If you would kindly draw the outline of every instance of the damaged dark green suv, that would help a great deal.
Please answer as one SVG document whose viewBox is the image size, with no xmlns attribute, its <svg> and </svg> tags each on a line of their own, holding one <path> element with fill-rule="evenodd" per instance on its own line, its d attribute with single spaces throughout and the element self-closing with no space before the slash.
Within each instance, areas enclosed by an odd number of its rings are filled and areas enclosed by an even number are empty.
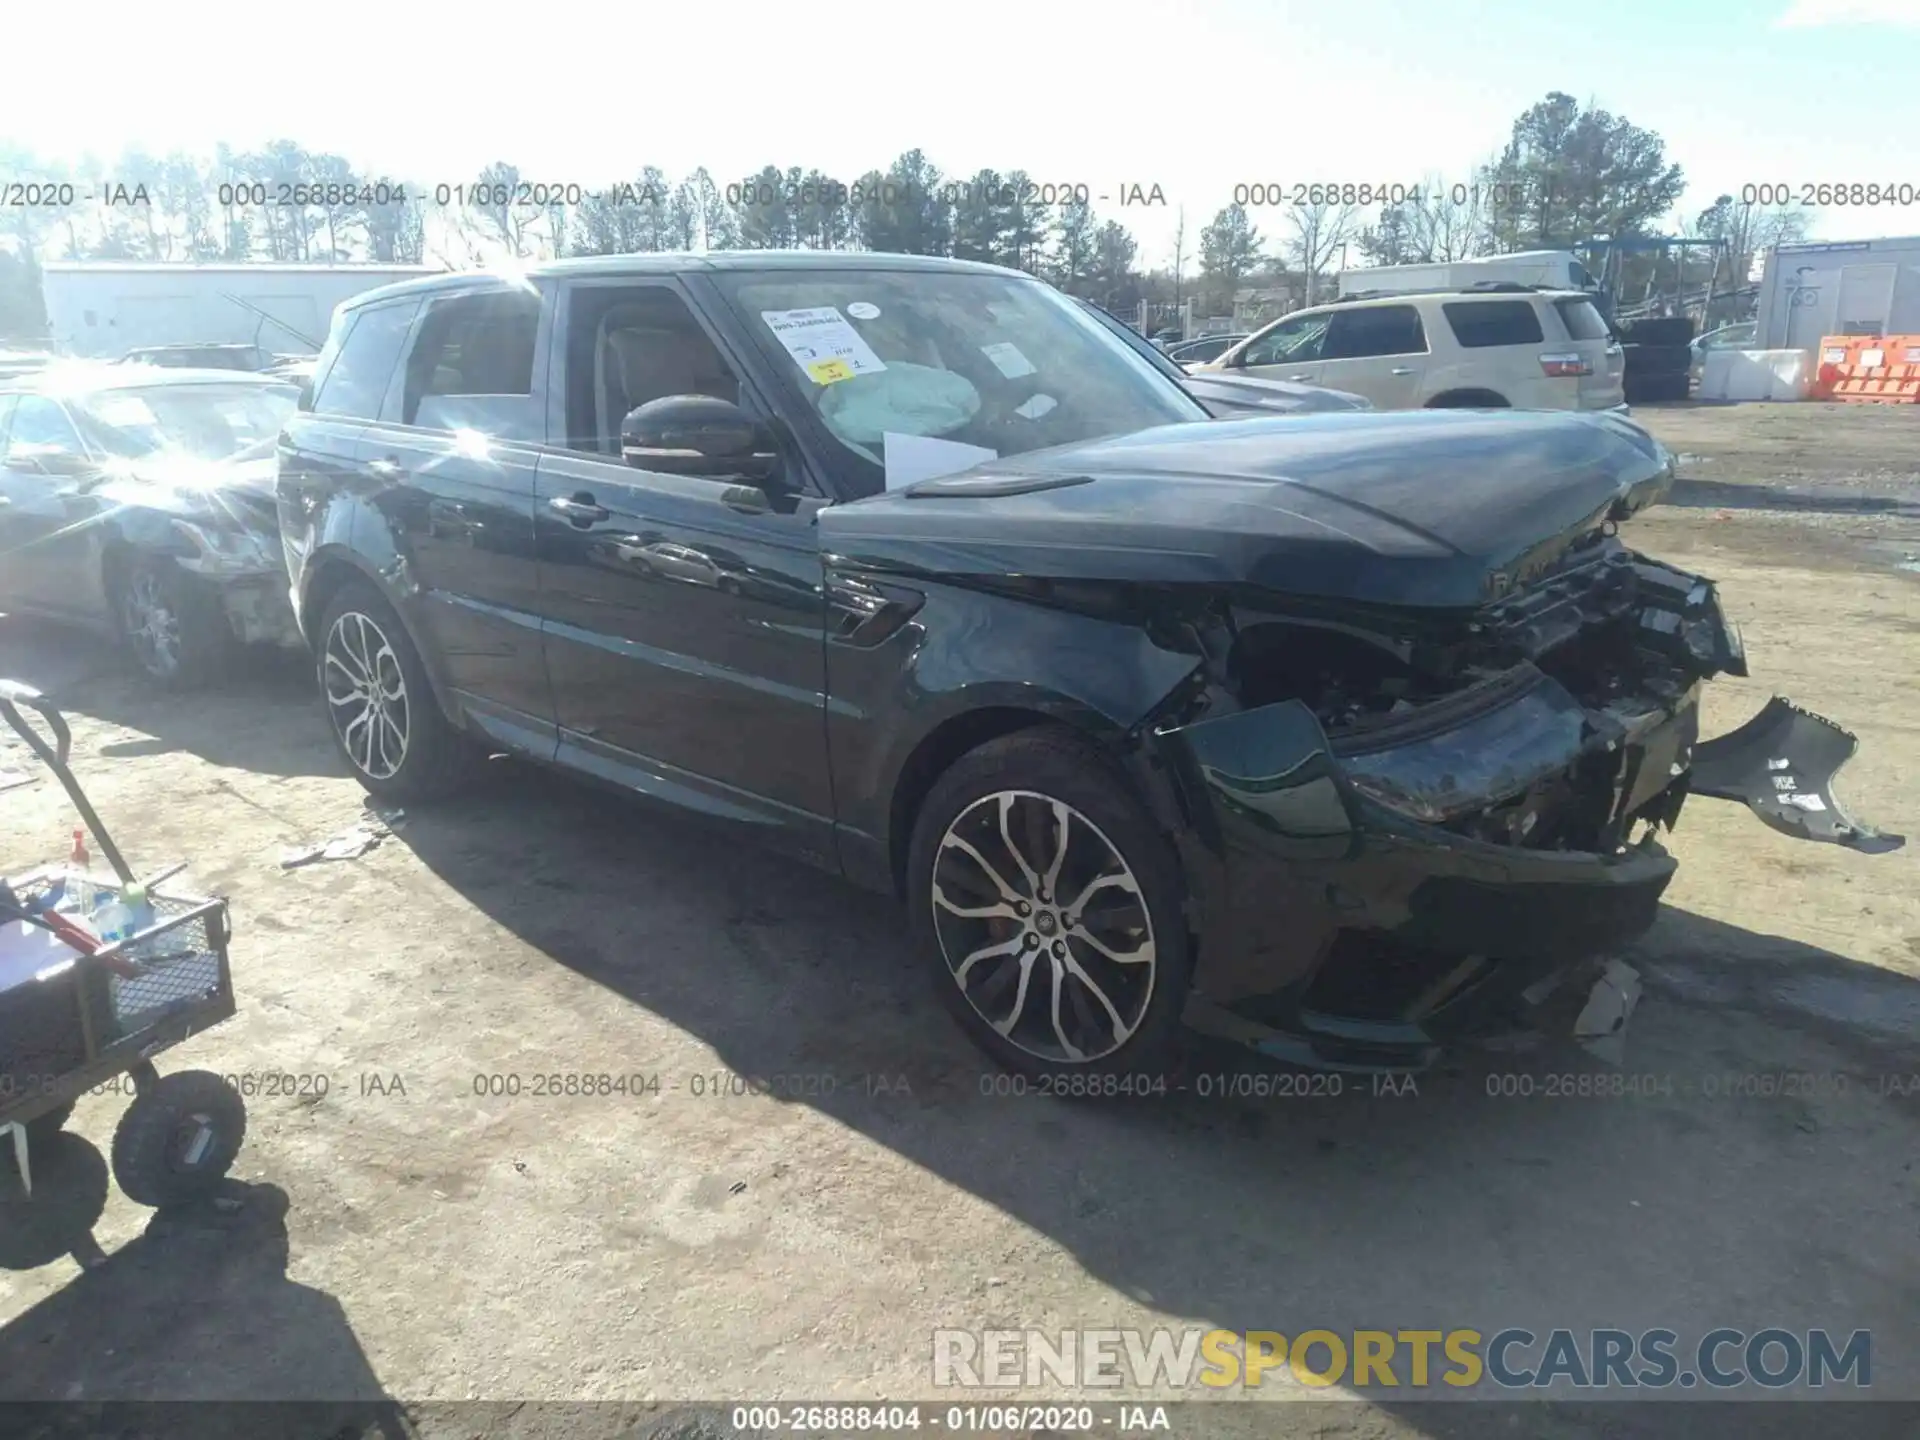
<svg viewBox="0 0 1920 1440">
<path fill-rule="evenodd" d="M 1710 583 L 1626 550 L 1614 526 L 1672 483 L 1672 457 L 1619 417 L 1519 412 L 1346 413 L 1212 423 L 1179 386 L 1049 286 L 996 267 L 906 257 L 760 253 L 565 261 L 510 278 L 462 274 L 386 288 L 344 307 L 280 453 L 279 506 L 297 608 L 342 751 L 369 791 L 398 799 L 447 789 L 482 745 L 514 750 L 725 822 L 905 901 L 935 984 L 968 1033 L 1002 1062 L 1032 1074 L 1153 1072 L 1184 1015 L 1286 1057 L 1325 1065 L 1417 1066 L 1442 1043 L 1500 1027 L 1546 981 L 1644 931 L 1675 868 L 1657 840 L 1692 793 L 1739 801 L 1785 833 L 1872 850 L 1900 844 L 1846 819 L 1830 786 L 1853 738 L 1780 701 L 1730 737 L 1698 742 L 1700 684 L 1746 664 Z"/>
</svg>

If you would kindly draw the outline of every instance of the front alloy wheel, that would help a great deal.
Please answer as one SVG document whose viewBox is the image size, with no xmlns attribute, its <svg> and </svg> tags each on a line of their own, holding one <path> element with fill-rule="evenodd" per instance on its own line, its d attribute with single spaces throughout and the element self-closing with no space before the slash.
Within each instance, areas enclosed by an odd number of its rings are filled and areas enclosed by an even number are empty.
<svg viewBox="0 0 1920 1440">
<path fill-rule="evenodd" d="M 139 664 L 152 675 L 163 678 L 175 674 L 180 664 L 182 620 L 154 569 L 143 567 L 129 578 L 123 590 L 121 619 L 124 632 Z"/>
<path fill-rule="evenodd" d="M 151 681 L 168 688 L 184 687 L 212 677 L 222 665 L 231 636 L 216 592 L 164 558 L 136 557 L 109 572 L 117 575 L 110 591 L 111 609 L 125 646 L 137 666 Z"/>
<path fill-rule="evenodd" d="M 349 760 L 366 780 L 390 781 L 406 762 L 413 715 L 405 675 L 393 644 L 375 620 L 355 609 L 337 615 L 326 635 L 322 653 L 323 684 L 332 722 Z"/>
<path fill-rule="evenodd" d="M 1139 881 L 1114 842 L 1085 815 L 1060 799 L 1025 790 L 1002 790 L 975 799 L 946 826 L 932 869 L 930 898 L 937 942 L 954 982 L 974 1012 L 999 1036 L 1029 1056 L 1052 1065 L 1097 1062 L 1120 1050 L 1137 1033 L 1154 999 L 1157 969 L 1154 923 Z"/>
</svg>

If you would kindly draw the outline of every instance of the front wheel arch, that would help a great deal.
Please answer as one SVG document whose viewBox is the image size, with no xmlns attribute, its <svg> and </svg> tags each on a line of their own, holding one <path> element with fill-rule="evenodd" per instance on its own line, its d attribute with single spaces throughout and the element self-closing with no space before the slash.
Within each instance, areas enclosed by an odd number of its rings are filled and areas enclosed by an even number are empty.
<svg viewBox="0 0 1920 1440">
<path fill-rule="evenodd" d="M 904 898 L 911 837 L 922 806 L 942 775 L 967 754 L 993 740 L 1024 730 L 1062 724 L 1057 718 L 1042 711 L 1009 706 L 993 706 L 961 712 L 936 726 L 913 749 L 897 776 L 889 807 L 889 857 L 896 896 Z"/>
</svg>

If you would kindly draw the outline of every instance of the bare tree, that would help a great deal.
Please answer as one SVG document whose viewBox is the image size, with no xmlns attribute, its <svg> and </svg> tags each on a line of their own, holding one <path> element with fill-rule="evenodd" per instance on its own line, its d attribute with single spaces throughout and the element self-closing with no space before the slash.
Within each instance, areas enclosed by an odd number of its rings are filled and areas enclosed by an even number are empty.
<svg viewBox="0 0 1920 1440">
<path fill-rule="evenodd" d="M 1353 232 L 1357 212 L 1354 206 L 1323 203 L 1317 205 L 1297 204 L 1290 208 L 1288 219 L 1293 235 L 1284 244 L 1284 252 L 1296 270 L 1305 277 L 1307 304 L 1313 304 L 1316 280 Z"/>
<path fill-rule="evenodd" d="M 1185 246 L 1186 230 L 1184 218 L 1184 206 L 1178 209 L 1173 242 L 1173 269 L 1174 291 L 1173 301 L 1176 311 L 1180 305 L 1184 266 L 1187 252 Z"/>
<path fill-rule="evenodd" d="M 1410 234 L 1410 258 L 1413 263 L 1445 263 L 1485 254 L 1489 243 L 1489 192 L 1477 182 L 1449 182 L 1439 175 L 1430 175 L 1421 182 L 1418 197 L 1408 202 L 1407 212 Z"/>
</svg>

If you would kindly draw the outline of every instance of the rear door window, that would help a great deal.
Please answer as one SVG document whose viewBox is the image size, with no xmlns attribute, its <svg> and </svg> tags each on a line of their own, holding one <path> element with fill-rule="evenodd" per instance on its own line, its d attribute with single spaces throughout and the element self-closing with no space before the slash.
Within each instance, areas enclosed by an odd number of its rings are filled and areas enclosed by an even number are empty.
<svg viewBox="0 0 1920 1440">
<path fill-rule="evenodd" d="M 1572 340 L 1589 341 L 1607 339 L 1610 333 L 1606 323 L 1596 307 L 1587 299 L 1559 299 L 1555 304 Z"/>
<path fill-rule="evenodd" d="M 336 356 L 320 381 L 313 403 L 313 414 L 367 420 L 377 418 L 420 302 L 416 299 L 366 308 L 346 317 L 349 322 Z"/>
<path fill-rule="evenodd" d="M 1389 305 L 1338 311 L 1333 316 L 1322 357 L 1327 360 L 1367 358 L 1427 353 L 1427 344 L 1417 308 L 1409 305 Z"/>
<path fill-rule="evenodd" d="M 1545 339 L 1539 318 L 1531 302 L 1522 300 L 1447 302 L 1441 307 L 1458 342 L 1463 348 L 1482 348 L 1539 344 Z"/>
<path fill-rule="evenodd" d="M 437 428 L 456 415 L 465 424 L 511 407 L 472 404 L 450 406 L 433 403 L 438 397 L 531 397 L 533 390 L 533 365 L 542 301 L 537 293 L 516 289 L 451 296 L 431 302 L 407 361 L 400 416 L 401 423 Z"/>
</svg>

